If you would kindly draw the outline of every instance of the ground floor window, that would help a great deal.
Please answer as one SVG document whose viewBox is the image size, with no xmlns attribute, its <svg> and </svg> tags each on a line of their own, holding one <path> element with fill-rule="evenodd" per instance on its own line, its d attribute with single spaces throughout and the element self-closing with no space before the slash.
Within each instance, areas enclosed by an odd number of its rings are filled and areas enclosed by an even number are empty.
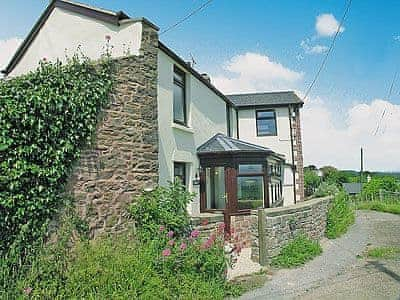
<svg viewBox="0 0 400 300">
<path fill-rule="evenodd" d="M 181 162 L 174 162 L 174 179 L 176 179 L 180 180 L 181 183 L 186 186 L 187 185 L 186 174 L 186 164 Z"/>
<path fill-rule="evenodd" d="M 238 170 L 237 181 L 237 189 L 238 209 L 255 209 L 264 206 L 264 179 L 263 164 L 239 164 Z"/>
</svg>

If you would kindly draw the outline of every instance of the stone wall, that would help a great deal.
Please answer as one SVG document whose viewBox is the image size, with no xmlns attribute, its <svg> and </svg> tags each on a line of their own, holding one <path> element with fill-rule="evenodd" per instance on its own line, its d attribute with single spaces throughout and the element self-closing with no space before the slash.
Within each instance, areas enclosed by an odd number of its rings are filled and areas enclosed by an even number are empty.
<svg viewBox="0 0 400 300">
<path fill-rule="evenodd" d="M 116 67 L 115 84 L 110 100 L 110 104 L 104 111 L 99 123 L 94 143 L 91 147 L 82 153 L 81 159 L 74 172 L 69 182 L 68 189 L 75 199 L 78 211 L 81 217 L 88 221 L 92 237 L 103 232 L 117 232 L 123 230 L 128 222 L 126 216 L 126 208 L 133 198 L 137 195 L 147 186 L 155 186 L 158 181 L 158 135 L 157 112 L 157 66 L 158 36 L 156 31 L 151 27 L 143 23 L 143 29 L 140 55 L 123 57 L 115 60 Z"/>
<path fill-rule="evenodd" d="M 233 234 L 235 238 L 240 243 L 242 248 L 244 248 L 251 247 L 252 243 L 252 227 L 257 226 L 257 218 L 253 215 L 234 215 L 232 216 L 231 217 L 231 227 L 233 230 Z"/>
<path fill-rule="evenodd" d="M 330 197 L 324 197 L 303 202 L 290 206 L 277 208 L 261 209 L 257 212 L 252 213 L 258 219 L 257 226 L 251 226 L 253 243 L 252 244 L 252 259 L 263 264 L 269 264 L 272 258 L 278 255 L 283 247 L 297 235 L 303 233 L 314 240 L 319 240 L 325 236 L 327 215 L 328 206 L 332 198 Z"/>
</svg>

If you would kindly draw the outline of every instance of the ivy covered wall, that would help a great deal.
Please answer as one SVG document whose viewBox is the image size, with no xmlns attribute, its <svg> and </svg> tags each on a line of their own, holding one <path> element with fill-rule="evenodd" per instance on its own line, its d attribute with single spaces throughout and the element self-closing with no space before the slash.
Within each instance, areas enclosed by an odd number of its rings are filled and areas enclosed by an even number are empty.
<svg viewBox="0 0 400 300">
<path fill-rule="evenodd" d="M 0 253 L 6 250 L 12 245 L 24 248 L 41 236 L 49 221 L 65 199 L 64 186 L 75 162 L 79 157 L 80 151 L 91 139 L 96 130 L 97 118 L 101 109 L 108 101 L 113 82 L 110 61 L 106 59 L 94 65 L 86 59 L 75 56 L 64 66 L 59 63 L 48 63 L 43 59 L 38 70 L 17 78 L 0 81 L 0 246 Z"/>
</svg>

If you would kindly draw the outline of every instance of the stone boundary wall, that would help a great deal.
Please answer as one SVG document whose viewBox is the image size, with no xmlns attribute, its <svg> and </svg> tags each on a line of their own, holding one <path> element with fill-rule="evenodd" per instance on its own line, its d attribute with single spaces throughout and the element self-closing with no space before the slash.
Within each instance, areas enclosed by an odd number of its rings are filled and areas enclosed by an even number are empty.
<svg viewBox="0 0 400 300">
<path fill-rule="evenodd" d="M 224 224 L 224 215 L 222 214 L 218 214 L 204 213 L 200 215 L 202 216 L 196 217 L 192 217 L 191 220 L 191 224 L 193 228 L 200 231 L 200 235 L 203 237 L 208 237 L 212 234 L 217 232 L 218 229 L 221 224 Z"/>
<path fill-rule="evenodd" d="M 265 209 L 261 209 L 257 211 L 253 211 L 252 214 L 257 220 L 257 225 L 251 226 L 252 241 L 252 260 L 258 262 L 262 265 L 266 265 L 270 263 L 272 258 L 278 255 L 283 247 L 297 235 L 303 233 L 313 240 L 320 240 L 325 236 L 328 207 L 332 197 L 326 197 L 305 201 L 291 206 Z"/>
<path fill-rule="evenodd" d="M 142 22 L 142 38 L 140 54 L 114 59 L 116 70 L 114 88 L 110 96 L 110 104 L 104 110 L 96 132 L 95 140 L 92 146 L 81 154 L 81 158 L 69 181 L 67 189 L 76 201 L 77 210 L 80 216 L 88 222 L 91 237 L 107 232 L 118 232 L 124 230 L 129 222 L 125 212 L 127 207 L 132 201 L 133 197 L 138 195 L 146 187 L 155 186 L 158 182 L 158 135 L 157 112 L 157 69 L 158 35 L 156 30 Z"/>
<path fill-rule="evenodd" d="M 244 248 L 251 247 L 253 243 L 252 238 L 252 229 L 253 227 L 257 227 L 257 218 L 253 215 L 234 215 L 232 216 L 231 217 L 231 227 L 233 230 L 233 234 L 243 249 Z"/>
</svg>

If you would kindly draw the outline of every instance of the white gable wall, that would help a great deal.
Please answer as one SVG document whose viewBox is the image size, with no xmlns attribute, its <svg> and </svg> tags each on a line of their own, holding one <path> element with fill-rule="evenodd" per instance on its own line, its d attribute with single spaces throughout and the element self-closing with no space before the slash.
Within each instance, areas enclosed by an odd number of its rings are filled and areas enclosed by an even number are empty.
<svg viewBox="0 0 400 300">
<path fill-rule="evenodd" d="M 199 162 L 196 152 L 197 148 L 217 133 L 227 134 L 226 109 L 226 103 L 218 96 L 190 73 L 186 72 L 186 101 L 187 109 L 188 127 L 181 126 L 173 123 L 173 70 L 175 62 L 160 49 L 158 55 L 158 113 L 159 135 L 159 184 L 164 185 L 173 180 L 173 167 L 174 161 L 179 162 L 183 162 L 187 164 L 186 171 L 188 179 L 188 183 L 189 191 L 196 193 L 196 198 L 189 208 L 192 215 L 196 215 L 200 213 L 199 193 L 200 193 L 198 185 L 193 186 L 192 182 L 198 172 Z"/>
<path fill-rule="evenodd" d="M 291 138 L 290 133 L 289 112 L 288 107 L 277 107 L 271 109 L 275 110 L 277 126 L 277 136 L 257 136 L 256 121 L 256 108 L 246 109 L 241 109 L 238 111 L 239 123 L 239 139 L 255 144 L 261 145 L 270 149 L 277 153 L 282 154 L 285 156 L 286 163 L 292 164 Z M 284 183 L 283 188 L 284 206 L 294 204 L 294 202 L 293 169 L 287 165 L 284 170 Z"/>
<path fill-rule="evenodd" d="M 108 34 L 111 38 L 110 43 L 113 47 L 112 52 L 112 57 L 121 57 L 128 52 L 133 55 L 138 55 L 140 47 L 142 30 L 142 26 L 141 22 L 124 21 L 118 26 L 88 17 L 56 7 L 52 12 L 25 54 L 10 74 L 10 76 L 17 76 L 28 72 L 37 68 L 39 61 L 45 58 L 48 60 L 53 61 L 58 58 L 65 62 L 65 55 L 71 56 L 76 53 L 79 46 L 84 54 L 92 59 L 98 59 L 105 52 L 106 38 Z"/>
</svg>

